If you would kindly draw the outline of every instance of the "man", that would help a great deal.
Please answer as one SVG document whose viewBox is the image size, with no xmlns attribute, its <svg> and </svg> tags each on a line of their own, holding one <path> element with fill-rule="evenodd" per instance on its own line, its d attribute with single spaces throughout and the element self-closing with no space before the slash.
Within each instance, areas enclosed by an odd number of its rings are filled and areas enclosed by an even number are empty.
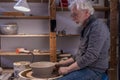
<svg viewBox="0 0 120 80">
<path fill-rule="evenodd" d="M 56 66 L 60 66 L 59 70 L 59 74 L 63 75 L 64 76 L 58 79 L 59 80 L 101 80 L 102 76 L 108 68 L 109 53 L 110 41 L 110 35 L 109 30 L 106 24 L 99 20 L 94 16 L 94 10 L 91 3 L 89 1 L 85 0 L 74 0 L 70 5 L 69 7 L 71 11 L 71 16 L 73 20 L 74 21 L 78 24 L 81 29 L 80 32 L 80 43 L 78 51 L 73 57 L 65 61 L 60 61 L 60 62 L 56 64 Z"/>
</svg>

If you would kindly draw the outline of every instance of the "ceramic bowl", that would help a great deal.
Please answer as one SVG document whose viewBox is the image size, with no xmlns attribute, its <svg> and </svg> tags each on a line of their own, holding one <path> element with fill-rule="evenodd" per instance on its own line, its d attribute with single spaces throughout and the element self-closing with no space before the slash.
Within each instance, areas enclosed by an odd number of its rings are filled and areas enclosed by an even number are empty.
<svg viewBox="0 0 120 80">
<path fill-rule="evenodd" d="M 31 74 L 35 77 L 42 78 L 49 78 L 52 74 L 53 70 L 55 66 L 55 63 L 51 62 L 35 62 L 31 64 L 30 65 L 30 66 L 32 69 L 33 74 Z"/>
<path fill-rule="evenodd" d="M 18 28 L 17 24 L 5 24 L 0 26 L 0 30 L 1 34 L 8 35 L 18 34 L 17 33 Z"/>
</svg>

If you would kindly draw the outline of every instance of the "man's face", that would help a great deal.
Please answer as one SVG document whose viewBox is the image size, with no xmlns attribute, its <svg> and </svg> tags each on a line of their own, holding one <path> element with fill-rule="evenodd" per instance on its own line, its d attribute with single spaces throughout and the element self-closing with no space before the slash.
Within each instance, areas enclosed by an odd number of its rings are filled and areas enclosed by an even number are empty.
<svg viewBox="0 0 120 80">
<path fill-rule="evenodd" d="M 77 10 L 77 8 L 75 6 L 71 11 L 71 16 L 73 20 L 74 21 L 78 24 L 83 24 L 85 20 L 86 16 L 86 11 L 84 10 Z"/>
</svg>

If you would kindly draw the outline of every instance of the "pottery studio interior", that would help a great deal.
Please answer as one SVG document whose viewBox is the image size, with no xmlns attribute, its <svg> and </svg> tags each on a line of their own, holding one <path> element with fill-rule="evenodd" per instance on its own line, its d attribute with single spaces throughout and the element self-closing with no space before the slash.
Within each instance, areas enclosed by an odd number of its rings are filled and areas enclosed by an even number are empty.
<svg viewBox="0 0 120 80">
<path fill-rule="evenodd" d="M 120 53 L 119 55 L 120 49 L 120 9 L 120 0 L 0 0 L 0 80 L 118 80 L 120 79 L 119 75 L 120 71 Z"/>
</svg>

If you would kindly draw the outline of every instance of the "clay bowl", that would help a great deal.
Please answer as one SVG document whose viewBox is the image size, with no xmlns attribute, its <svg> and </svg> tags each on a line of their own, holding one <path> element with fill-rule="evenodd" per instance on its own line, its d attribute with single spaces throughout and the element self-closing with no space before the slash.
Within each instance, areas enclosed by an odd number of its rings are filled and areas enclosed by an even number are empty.
<svg viewBox="0 0 120 80">
<path fill-rule="evenodd" d="M 31 64 L 30 65 L 30 66 L 32 69 L 33 74 L 31 74 L 35 77 L 40 78 L 49 78 L 52 74 L 53 70 L 55 66 L 55 63 L 51 62 L 35 62 Z"/>
<path fill-rule="evenodd" d="M 5 35 L 10 35 L 17 34 L 18 27 L 16 23 L 12 23 L 14 24 L 5 24 L 0 26 L 0 32 Z"/>
</svg>

